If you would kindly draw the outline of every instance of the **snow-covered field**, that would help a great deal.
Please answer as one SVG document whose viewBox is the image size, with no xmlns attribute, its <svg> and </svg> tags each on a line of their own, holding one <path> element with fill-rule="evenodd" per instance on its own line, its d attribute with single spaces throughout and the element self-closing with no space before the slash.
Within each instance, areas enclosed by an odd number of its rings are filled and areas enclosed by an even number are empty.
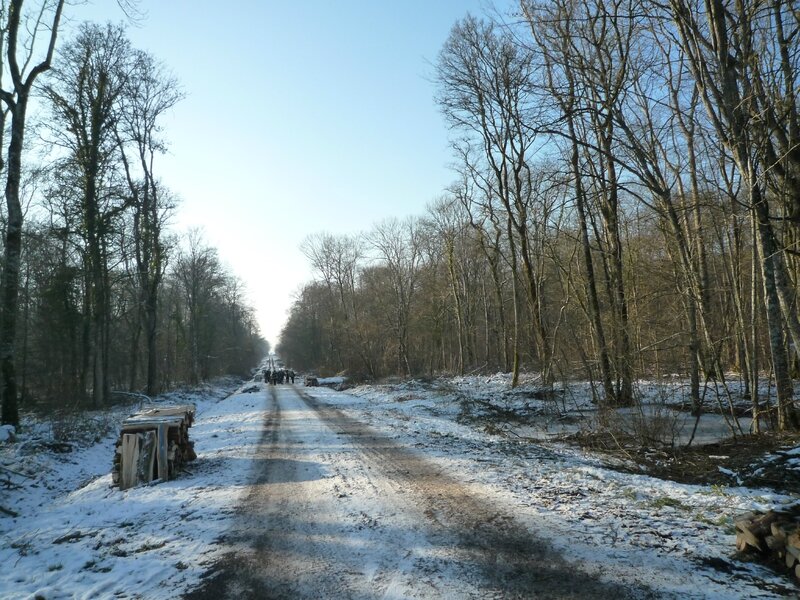
<svg viewBox="0 0 800 600">
<path fill-rule="evenodd" d="M 197 404 L 196 422 L 189 434 L 196 443 L 198 458 L 189 472 L 177 480 L 121 491 L 111 485 L 110 469 L 118 427 L 111 429 L 101 441 L 66 453 L 42 452 L 30 446 L 43 435 L 39 428 L 20 436 L 18 443 L 2 447 L 0 462 L 22 475 L 5 472 L 13 485 L 0 493 L 0 505 L 17 513 L 19 517 L 1 517 L 0 527 L 0 598 L 109 598 L 113 597 L 174 598 L 198 581 L 207 566 L 217 558 L 217 539 L 225 533 L 236 504 L 248 482 L 249 458 L 257 446 L 262 431 L 263 394 L 228 394 L 233 390 L 228 386 L 212 387 L 189 394 L 171 394 L 160 401 Z M 118 411 L 108 418 L 117 424 L 128 414 Z"/>
<path fill-rule="evenodd" d="M 541 400 L 525 386 L 512 392 L 506 375 L 357 387 L 341 393 L 325 387 L 304 389 L 312 396 L 436 462 L 451 477 L 466 484 L 512 511 L 517 521 L 551 543 L 584 571 L 610 580 L 650 586 L 662 597 L 687 598 L 791 597 L 800 591 L 789 579 L 756 564 L 734 560 L 733 516 L 751 509 L 763 510 L 800 501 L 799 494 L 778 494 L 766 489 L 687 485 L 616 471 L 604 459 L 555 441 L 531 442 L 561 431 L 553 401 L 568 403 L 573 399 Z M 197 404 L 197 419 L 190 433 L 199 457 L 179 479 L 123 491 L 111 487 L 110 466 L 119 423 L 127 414 L 95 415 L 91 429 L 99 439 L 74 444 L 69 453 L 41 447 L 40 441 L 53 435 L 46 424 L 31 424 L 16 442 L 0 446 L 0 507 L 17 515 L 0 514 L 0 594 L 1 598 L 175 598 L 199 585 L 202 575 L 224 552 L 223 538 L 233 525 L 235 509 L 247 493 L 253 458 L 261 438 L 268 398 L 264 384 L 246 383 L 232 394 L 231 383 L 159 401 Z M 542 414 L 538 424 L 507 422 L 495 428 L 474 417 L 484 406 Z M 580 400 L 570 410 L 591 411 L 590 405 Z M 800 470 L 800 449 L 789 450 L 796 455 Z"/>
</svg>

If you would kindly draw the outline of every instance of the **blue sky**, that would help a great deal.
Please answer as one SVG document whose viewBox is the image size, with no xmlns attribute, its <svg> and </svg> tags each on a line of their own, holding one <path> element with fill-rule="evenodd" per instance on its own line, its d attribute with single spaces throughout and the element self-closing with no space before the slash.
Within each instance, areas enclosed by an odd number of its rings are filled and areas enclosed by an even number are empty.
<svg viewBox="0 0 800 600">
<path fill-rule="evenodd" d="M 128 30 L 133 45 L 156 56 L 177 76 L 187 96 L 163 122 L 170 150 L 157 167 L 162 179 L 182 200 L 173 224 L 178 231 L 202 226 L 208 243 L 218 248 L 222 260 L 244 281 L 265 337 L 274 345 L 295 292 L 312 276 L 298 247 L 307 235 L 322 231 L 337 233 L 366 231 L 383 218 L 423 214 L 426 204 L 440 195 L 453 178 L 447 130 L 434 101 L 433 64 L 454 22 L 468 13 L 483 14 L 485 0 L 405 0 L 278 1 L 142 0 L 139 5 L 146 18 Z M 66 9 L 71 19 L 120 22 L 125 17 L 113 1 Z"/>
</svg>

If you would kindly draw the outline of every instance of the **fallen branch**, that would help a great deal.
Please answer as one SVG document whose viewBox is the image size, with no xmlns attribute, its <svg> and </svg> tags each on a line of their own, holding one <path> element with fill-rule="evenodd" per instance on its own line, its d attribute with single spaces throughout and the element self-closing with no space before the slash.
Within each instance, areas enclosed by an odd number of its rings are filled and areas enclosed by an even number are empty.
<svg viewBox="0 0 800 600">
<path fill-rule="evenodd" d="M 33 476 L 18 472 L 3 465 L 0 465 L 0 470 L 5 471 L 24 478 L 33 479 Z"/>
</svg>

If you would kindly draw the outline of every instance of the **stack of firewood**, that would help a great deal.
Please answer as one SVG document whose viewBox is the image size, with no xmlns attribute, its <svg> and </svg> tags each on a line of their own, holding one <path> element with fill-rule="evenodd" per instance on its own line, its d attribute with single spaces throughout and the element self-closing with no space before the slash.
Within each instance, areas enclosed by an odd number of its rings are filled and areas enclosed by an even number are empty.
<svg viewBox="0 0 800 600">
<path fill-rule="evenodd" d="M 736 517 L 735 521 L 737 550 L 742 551 L 752 549 L 785 564 L 795 578 L 800 581 L 800 506 L 796 506 L 793 511 L 783 512 L 769 511 L 765 513 L 750 512 Z"/>
<path fill-rule="evenodd" d="M 194 421 L 195 407 L 190 405 L 154 408 L 134 415 L 123 422 L 120 436 L 116 445 L 112 471 L 113 484 L 125 489 L 141 483 L 148 483 L 156 479 L 165 480 L 171 479 L 188 462 L 197 458 L 194 448 L 194 444 L 189 438 L 188 430 Z"/>
</svg>

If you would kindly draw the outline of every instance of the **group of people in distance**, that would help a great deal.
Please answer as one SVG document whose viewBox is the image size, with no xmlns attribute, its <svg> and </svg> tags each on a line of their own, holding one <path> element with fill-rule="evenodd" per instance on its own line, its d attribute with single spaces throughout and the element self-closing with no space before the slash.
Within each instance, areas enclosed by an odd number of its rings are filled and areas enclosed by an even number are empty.
<svg viewBox="0 0 800 600">
<path fill-rule="evenodd" d="M 295 378 L 295 371 L 288 369 L 270 369 L 268 368 L 263 370 L 264 382 L 271 385 L 282 384 L 285 382 L 294 384 Z"/>
</svg>

